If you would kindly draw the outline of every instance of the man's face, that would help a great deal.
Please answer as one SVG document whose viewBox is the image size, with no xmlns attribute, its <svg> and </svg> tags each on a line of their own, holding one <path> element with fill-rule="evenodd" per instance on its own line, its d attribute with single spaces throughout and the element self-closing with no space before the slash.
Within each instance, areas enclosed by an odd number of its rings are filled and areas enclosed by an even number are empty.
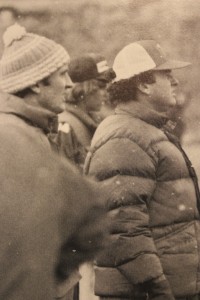
<svg viewBox="0 0 200 300">
<path fill-rule="evenodd" d="M 94 88 L 93 92 L 88 95 L 87 94 L 86 101 L 86 107 L 88 111 L 100 111 L 101 107 L 102 107 L 102 103 L 107 101 L 108 100 L 107 83 L 102 81 L 98 81 L 97 79 L 96 84 L 96 88 Z"/>
<path fill-rule="evenodd" d="M 68 70 L 67 65 L 64 65 L 52 74 L 49 76 L 47 85 L 43 83 L 45 82 L 40 82 L 40 87 L 39 102 L 40 106 L 41 106 L 57 114 L 61 113 L 65 108 L 66 91 L 73 85 L 71 80 L 68 74 Z"/>
<path fill-rule="evenodd" d="M 178 86 L 178 81 L 174 78 L 171 71 L 169 70 L 164 70 L 162 71 L 154 71 L 155 81 L 155 82 L 149 85 L 149 89 L 150 91 L 149 96 L 151 103 L 152 106 L 156 111 L 165 112 L 176 105 L 176 96 L 175 91 L 177 84 Z"/>
</svg>

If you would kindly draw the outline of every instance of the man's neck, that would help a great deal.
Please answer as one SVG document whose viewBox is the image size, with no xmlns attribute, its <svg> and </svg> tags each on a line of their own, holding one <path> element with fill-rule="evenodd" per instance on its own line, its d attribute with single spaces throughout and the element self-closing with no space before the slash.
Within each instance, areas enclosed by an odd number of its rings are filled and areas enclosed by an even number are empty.
<svg viewBox="0 0 200 300">
<path fill-rule="evenodd" d="M 165 114 L 167 115 L 170 110 L 171 109 L 167 106 L 163 106 L 165 105 L 160 106 L 156 105 L 157 104 L 153 101 L 152 100 L 150 96 L 143 94 L 145 95 L 139 93 L 137 99 L 138 102 L 145 107 L 158 113 Z"/>
</svg>

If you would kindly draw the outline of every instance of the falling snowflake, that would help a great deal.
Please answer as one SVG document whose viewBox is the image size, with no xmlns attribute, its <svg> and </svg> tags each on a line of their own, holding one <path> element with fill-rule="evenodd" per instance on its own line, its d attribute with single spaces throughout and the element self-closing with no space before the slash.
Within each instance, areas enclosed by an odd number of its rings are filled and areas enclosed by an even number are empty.
<svg viewBox="0 0 200 300">
<path fill-rule="evenodd" d="M 185 205 L 182 204 L 178 206 L 178 208 L 180 211 L 184 211 L 186 209 Z"/>
</svg>

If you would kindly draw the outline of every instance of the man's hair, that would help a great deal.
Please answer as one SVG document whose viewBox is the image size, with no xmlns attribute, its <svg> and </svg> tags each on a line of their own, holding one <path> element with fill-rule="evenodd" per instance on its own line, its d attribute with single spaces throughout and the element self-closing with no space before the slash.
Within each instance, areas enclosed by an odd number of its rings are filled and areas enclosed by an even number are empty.
<svg viewBox="0 0 200 300">
<path fill-rule="evenodd" d="M 29 94 L 33 93 L 33 92 L 29 86 L 28 88 L 26 88 L 20 91 L 13 93 L 9 93 L 20 98 L 24 98 Z"/>
<path fill-rule="evenodd" d="M 94 79 L 91 80 L 85 81 L 80 83 L 76 83 L 72 89 L 72 100 L 71 98 L 69 102 L 72 102 L 77 103 L 81 101 L 83 100 L 81 99 L 87 98 L 87 96 L 92 94 L 96 92 L 97 90 L 102 88 L 106 88 L 108 82 Z"/>
<path fill-rule="evenodd" d="M 33 93 L 32 89 L 30 88 L 32 87 L 28 87 L 24 89 L 17 92 L 13 93 L 12 94 L 20 98 L 24 98 L 29 94 Z M 49 77 L 51 76 L 49 76 L 45 78 L 40 81 L 41 82 L 46 86 L 49 86 L 50 82 L 49 84 Z"/>
<path fill-rule="evenodd" d="M 110 102 L 115 104 L 120 103 L 127 102 L 135 99 L 137 94 L 138 86 L 141 83 L 146 83 L 151 84 L 155 82 L 155 78 L 154 73 L 153 71 L 148 71 L 140 74 L 136 76 L 131 77 L 128 79 L 124 79 L 120 80 L 117 82 L 112 83 L 108 89 L 109 96 L 110 98 Z"/>
</svg>

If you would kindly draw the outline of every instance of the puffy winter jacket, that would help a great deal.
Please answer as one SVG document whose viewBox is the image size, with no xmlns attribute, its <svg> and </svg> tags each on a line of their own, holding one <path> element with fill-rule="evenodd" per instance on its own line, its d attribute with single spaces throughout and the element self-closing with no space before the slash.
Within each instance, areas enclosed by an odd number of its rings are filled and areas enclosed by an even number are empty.
<svg viewBox="0 0 200 300">
<path fill-rule="evenodd" d="M 200 245 L 199 190 L 196 175 L 188 158 L 175 137 L 169 130 L 168 121 L 165 115 L 149 109 L 133 101 L 128 103 L 119 105 L 116 110 L 116 114 L 105 119 L 98 128 L 94 136 L 91 149 L 86 159 L 85 172 L 99 179 L 102 190 L 109 190 L 109 197 L 106 203 L 112 214 L 113 229 L 109 244 L 102 255 L 97 259 L 96 278 L 96 295 L 129 297 L 133 294 L 135 289 L 145 282 L 164 276 L 168 281 L 175 297 L 197 294 L 200 290 Z"/>
</svg>

